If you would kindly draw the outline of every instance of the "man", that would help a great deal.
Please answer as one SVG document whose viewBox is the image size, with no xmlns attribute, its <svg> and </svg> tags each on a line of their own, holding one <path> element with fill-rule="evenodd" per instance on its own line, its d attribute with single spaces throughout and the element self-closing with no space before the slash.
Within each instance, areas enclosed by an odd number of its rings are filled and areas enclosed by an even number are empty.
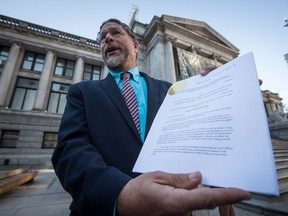
<svg viewBox="0 0 288 216">
<path fill-rule="evenodd" d="M 137 54 L 139 50 L 139 44 L 128 26 L 115 19 L 111 19 L 101 24 L 99 38 L 102 57 L 110 72 L 104 80 L 83 82 L 71 86 L 67 96 L 67 103 L 59 131 L 58 144 L 54 152 L 52 160 L 55 171 L 64 189 L 70 193 L 73 199 L 71 206 L 71 215 L 160 215 L 185 215 L 194 210 L 203 209 L 209 209 L 238 202 L 250 198 L 250 193 L 239 189 L 197 188 L 201 181 L 201 172 L 186 174 L 171 174 L 158 171 L 144 174 L 133 173 L 132 169 L 154 118 L 171 84 L 163 81 L 153 79 L 144 73 L 139 73 L 136 64 Z M 138 104 L 136 113 L 140 119 L 135 123 L 134 114 L 131 114 L 125 100 L 124 72 L 128 72 L 132 77 L 129 82 L 135 90 Z"/>
</svg>

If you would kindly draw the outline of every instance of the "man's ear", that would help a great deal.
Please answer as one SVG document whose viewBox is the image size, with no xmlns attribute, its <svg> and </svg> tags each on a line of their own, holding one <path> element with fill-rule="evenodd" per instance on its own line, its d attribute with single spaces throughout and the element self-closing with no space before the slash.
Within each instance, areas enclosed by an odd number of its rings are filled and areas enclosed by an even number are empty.
<svg viewBox="0 0 288 216">
<path fill-rule="evenodd" d="M 138 41 L 135 41 L 133 42 L 135 51 L 137 54 L 139 50 L 139 45 Z"/>
</svg>

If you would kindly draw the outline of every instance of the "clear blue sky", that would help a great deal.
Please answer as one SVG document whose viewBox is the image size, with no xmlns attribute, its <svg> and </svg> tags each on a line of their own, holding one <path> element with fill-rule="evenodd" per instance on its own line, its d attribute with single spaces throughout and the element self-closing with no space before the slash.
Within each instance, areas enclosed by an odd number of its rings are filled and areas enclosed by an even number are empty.
<svg viewBox="0 0 288 216">
<path fill-rule="evenodd" d="M 131 18 L 133 7 L 137 7 L 139 10 L 138 20 L 143 23 L 149 23 L 155 15 L 159 17 L 164 14 L 205 22 L 218 32 L 238 48 L 240 49 L 240 55 L 250 52 L 254 53 L 255 60 L 259 78 L 263 79 L 264 83 L 261 87 L 262 90 L 269 90 L 280 94 L 285 104 L 288 104 L 288 66 L 284 59 L 284 54 L 288 52 L 288 27 L 284 27 L 284 17 L 288 17 L 288 0 L 181 0 L 165 0 L 143 1 L 137 0 L 111 0 L 107 1 L 85 0 L 81 1 L 71 0 L 51 0 L 47 1 L 35 0 L 0 0 L 0 14 L 56 29 L 92 39 L 95 39 L 100 25 L 105 20 L 112 17 L 120 19 L 128 24 Z"/>
</svg>

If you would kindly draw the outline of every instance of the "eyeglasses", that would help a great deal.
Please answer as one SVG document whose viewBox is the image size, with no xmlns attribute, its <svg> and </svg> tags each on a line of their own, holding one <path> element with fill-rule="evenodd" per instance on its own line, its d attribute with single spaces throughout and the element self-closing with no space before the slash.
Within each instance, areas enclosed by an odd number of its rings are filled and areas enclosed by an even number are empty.
<svg viewBox="0 0 288 216">
<path fill-rule="evenodd" d="M 107 35 L 108 33 L 114 38 L 118 38 L 124 35 L 124 30 L 120 28 L 111 28 L 107 30 L 105 30 L 103 31 L 98 33 L 97 37 L 97 41 L 101 42 L 99 43 L 104 43 Z"/>
</svg>

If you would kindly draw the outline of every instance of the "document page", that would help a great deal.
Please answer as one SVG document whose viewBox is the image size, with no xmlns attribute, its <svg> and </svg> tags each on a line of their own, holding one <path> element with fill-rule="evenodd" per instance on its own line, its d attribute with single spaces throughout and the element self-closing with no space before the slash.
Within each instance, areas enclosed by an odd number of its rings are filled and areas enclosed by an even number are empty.
<svg viewBox="0 0 288 216">
<path fill-rule="evenodd" d="M 198 171 L 202 173 L 202 184 L 211 186 L 224 187 L 237 187 L 251 192 L 275 195 L 279 195 L 277 176 L 268 125 L 254 60 L 252 53 L 248 53 L 229 62 L 204 76 L 199 75 L 174 83 L 168 92 L 159 110 L 134 167 L 133 171 L 143 173 L 157 170 L 174 173 L 187 173 Z"/>
</svg>

